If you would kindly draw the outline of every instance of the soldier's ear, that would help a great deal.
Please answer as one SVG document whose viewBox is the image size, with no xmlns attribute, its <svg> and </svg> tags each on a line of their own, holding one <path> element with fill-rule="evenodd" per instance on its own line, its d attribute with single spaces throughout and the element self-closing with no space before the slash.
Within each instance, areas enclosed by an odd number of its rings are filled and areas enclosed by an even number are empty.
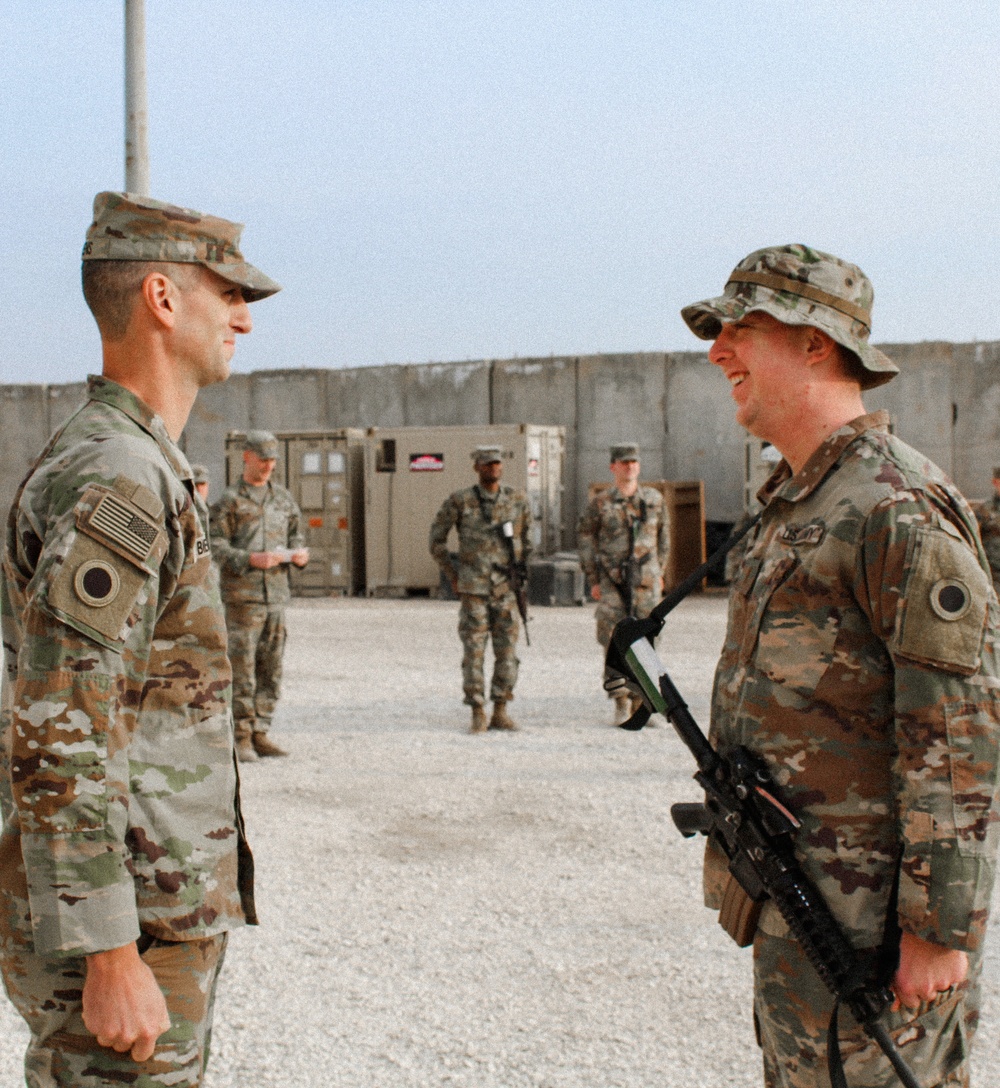
<svg viewBox="0 0 1000 1088">
<path fill-rule="evenodd" d="M 172 328 L 176 325 L 178 289 L 170 277 L 161 272 L 155 271 L 148 274 L 144 279 L 141 286 L 142 302 L 152 319 L 167 328 Z"/>
</svg>

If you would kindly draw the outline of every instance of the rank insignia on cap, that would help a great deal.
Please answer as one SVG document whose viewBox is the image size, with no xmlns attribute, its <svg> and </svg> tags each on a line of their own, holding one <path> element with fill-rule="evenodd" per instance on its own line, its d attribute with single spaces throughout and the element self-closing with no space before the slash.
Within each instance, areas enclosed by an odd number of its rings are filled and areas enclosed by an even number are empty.
<svg viewBox="0 0 1000 1088">
<path fill-rule="evenodd" d="M 949 621 L 959 620 L 968 610 L 972 599 L 969 587 L 961 581 L 954 579 L 942 579 L 934 584 L 930 592 L 930 603 L 933 610 L 940 618 Z"/>
<path fill-rule="evenodd" d="M 87 605 L 97 608 L 103 607 L 113 602 L 118 595 L 121 587 L 119 575 L 111 565 L 101 560 L 89 560 L 80 565 L 74 576 L 73 583 L 76 594 Z"/>
</svg>

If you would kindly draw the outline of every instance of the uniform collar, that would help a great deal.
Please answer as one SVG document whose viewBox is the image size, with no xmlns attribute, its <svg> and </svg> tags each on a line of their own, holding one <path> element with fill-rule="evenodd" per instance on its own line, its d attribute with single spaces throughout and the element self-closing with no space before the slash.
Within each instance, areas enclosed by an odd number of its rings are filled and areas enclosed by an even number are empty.
<svg viewBox="0 0 1000 1088">
<path fill-rule="evenodd" d="M 836 430 L 826 438 L 799 472 L 793 475 L 787 462 L 783 459 L 756 496 L 765 507 L 775 496 L 790 502 L 797 502 L 812 494 L 832 468 L 837 464 L 846 449 L 859 437 L 868 432 L 887 433 L 889 425 L 889 414 L 881 410 L 858 417 Z"/>
<path fill-rule="evenodd" d="M 504 485 L 501 483 L 496 493 L 491 493 L 487 491 L 477 482 L 474 487 L 484 501 L 494 502 L 504 492 Z"/>
<path fill-rule="evenodd" d="M 154 439 L 178 477 L 183 480 L 192 480 L 192 473 L 185 455 L 171 438 L 161 417 L 132 392 L 119 384 L 102 375 L 89 375 L 87 381 L 87 399 L 103 403 L 125 414 Z"/>
<path fill-rule="evenodd" d="M 249 498 L 253 499 L 253 492 L 263 487 L 268 494 L 272 493 L 273 487 L 273 480 L 269 479 L 265 485 L 251 485 L 241 474 L 239 480 L 238 488 L 243 495 Z"/>
</svg>

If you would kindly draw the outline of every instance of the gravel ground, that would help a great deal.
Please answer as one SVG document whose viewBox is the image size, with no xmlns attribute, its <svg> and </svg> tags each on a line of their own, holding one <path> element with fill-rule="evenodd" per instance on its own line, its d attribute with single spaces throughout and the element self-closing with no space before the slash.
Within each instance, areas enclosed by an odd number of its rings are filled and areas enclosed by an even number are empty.
<svg viewBox="0 0 1000 1088">
<path fill-rule="evenodd" d="M 631 734 L 609 728 L 591 608 L 535 609 L 513 710 L 522 732 L 469 736 L 461 696 L 455 604 L 432 601 L 300 601 L 290 610 L 285 692 L 274 734 L 293 754 L 243 767 L 245 807 L 256 857 L 262 926 L 234 933 L 219 990 L 212 1061 L 205 1088 L 404 1088 L 438 1085 L 474 1088 L 638 1088 L 649 1085 L 741 1088 L 761 1083 L 749 1015 L 750 963 L 699 905 L 700 844 L 679 838 L 668 819 L 671 802 L 697 798 L 691 758 L 666 725 Z M 670 618 L 659 649 L 697 719 L 706 723 L 712 667 L 723 636 L 725 603 L 721 595 L 688 599 Z M 999 1064 L 1000 965 L 995 935 L 988 951 L 985 1016 L 977 1043 L 978 1084 L 987 1085 Z M 0 1003 L 0 1085 L 18 1085 L 25 1031 L 7 1003 Z"/>
</svg>

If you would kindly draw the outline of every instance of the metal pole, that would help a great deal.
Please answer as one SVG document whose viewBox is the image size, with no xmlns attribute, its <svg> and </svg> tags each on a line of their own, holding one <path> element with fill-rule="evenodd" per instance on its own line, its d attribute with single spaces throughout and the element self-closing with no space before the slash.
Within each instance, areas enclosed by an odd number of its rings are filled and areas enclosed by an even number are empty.
<svg viewBox="0 0 1000 1088">
<path fill-rule="evenodd" d="M 125 191 L 142 196 L 150 196 L 150 178 L 147 136 L 147 93 L 144 0 L 125 0 Z"/>
</svg>

